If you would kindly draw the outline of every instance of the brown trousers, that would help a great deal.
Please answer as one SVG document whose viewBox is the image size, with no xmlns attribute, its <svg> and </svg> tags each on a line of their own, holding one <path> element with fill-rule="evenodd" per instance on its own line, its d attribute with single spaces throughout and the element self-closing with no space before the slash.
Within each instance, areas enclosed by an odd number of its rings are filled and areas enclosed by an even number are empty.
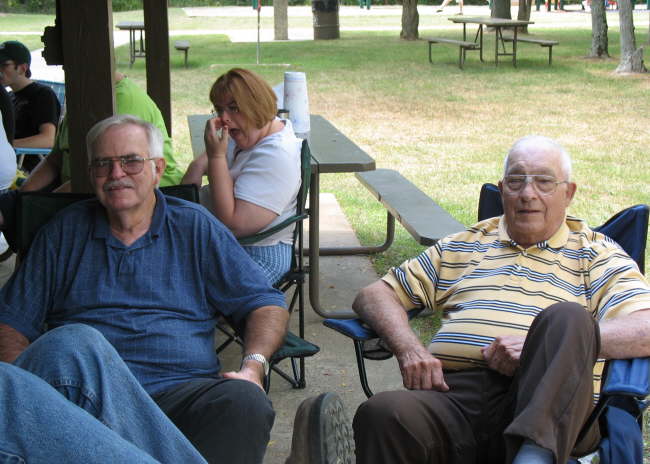
<svg viewBox="0 0 650 464">
<path fill-rule="evenodd" d="M 530 328 L 523 349 L 519 367 L 513 377 L 506 377 L 490 369 L 480 368 L 445 373 L 445 380 L 450 388 L 449 392 L 426 391 L 399 391 L 379 393 L 361 405 L 357 411 L 353 423 L 356 446 L 357 463 L 390 464 L 424 463 L 447 464 L 493 464 L 510 463 L 526 438 L 554 452 L 556 463 L 565 463 L 571 454 L 580 455 L 594 450 L 600 438 L 597 423 L 580 443 L 576 444 L 577 437 L 593 406 L 592 370 L 600 349 L 600 336 L 598 324 L 581 306 L 570 303 L 560 303 L 551 306 L 537 316 Z"/>
</svg>

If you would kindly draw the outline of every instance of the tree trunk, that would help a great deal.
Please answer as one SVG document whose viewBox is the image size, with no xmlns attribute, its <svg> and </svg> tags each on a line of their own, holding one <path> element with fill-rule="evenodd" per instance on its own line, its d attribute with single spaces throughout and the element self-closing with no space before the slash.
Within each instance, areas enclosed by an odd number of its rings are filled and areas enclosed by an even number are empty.
<svg viewBox="0 0 650 464">
<path fill-rule="evenodd" d="M 594 0 L 591 4 L 592 36 L 591 52 L 587 57 L 594 58 L 605 58 L 609 57 L 608 48 L 608 28 L 605 5 L 603 1 Z"/>
<path fill-rule="evenodd" d="M 274 40 L 288 40 L 288 0 L 273 0 L 274 20 Z"/>
<path fill-rule="evenodd" d="M 530 20 L 531 11 L 532 7 L 532 0 L 520 0 L 519 3 L 517 19 L 526 21 Z M 520 33 L 528 33 L 528 25 L 519 28 Z"/>
<path fill-rule="evenodd" d="M 417 40 L 419 36 L 418 30 L 419 24 L 419 14 L 417 8 L 417 0 L 403 0 L 402 23 L 402 29 L 400 33 L 400 37 L 405 40 Z"/>
<path fill-rule="evenodd" d="M 491 17 L 508 19 L 512 19 L 511 14 L 511 4 L 510 0 L 493 0 L 492 4 Z"/>
<path fill-rule="evenodd" d="M 621 53 L 620 62 L 616 69 L 616 73 L 645 72 L 647 71 L 643 62 L 643 48 L 637 49 L 635 40 L 633 19 L 632 4 L 630 0 L 618 0 L 620 28 Z"/>
</svg>

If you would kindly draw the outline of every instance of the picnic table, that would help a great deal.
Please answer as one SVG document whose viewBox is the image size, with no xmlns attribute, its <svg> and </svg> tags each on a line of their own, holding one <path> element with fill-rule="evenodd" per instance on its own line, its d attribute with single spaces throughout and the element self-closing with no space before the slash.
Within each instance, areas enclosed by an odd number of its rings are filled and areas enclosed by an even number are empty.
<svg viewBox="0 0 650 464">
<path fill-rule="evenodd" d="M 136 58 L 142 58 L 146 56 L 144 37 L 144 32 L 145 26 L 143 21 L 125 21 L 117 23 L 116 27 L 121 30 L 129 30 L 129 66 L 131 68 Z M 139 40 L 136 40 L 136 34 L 139 30 Z"/>
<path fill-rule="evenodd" d="M 463 24 L 463 41 L 467 41 L 467 24 L 477 24 L 478 28 L 473 42 L 478 45 L 480 59 L 483 63 L 483 27 L 492 27 L 495 31 L 495 65 L 498 65 L 499 56 L 511 56 L 513 64 L 516 68 L 517 36 L 517 28 L 523 26 L 533 24 L 533 22 L 524 20 L 486 17 L 458 17 L 447 18 L 452 22 Z M 513 35 L 511 39 L 512 45 L 512 52 L 507 52 L 506 50 L 504 37 L 502 33 L 503 29 L 513 29 Z M 499 45 L 503 51 L 500 52 Z"/>
<path fill-rule="evenodd" d="M 375 169 L 375 161 L 321 115 L 311 115 L 310 120 L 311 129 L 308 139 L 312 157 L 312 171 L 310 185 L 309 205 L 310 213 L 309 242 L 309 249 L 307 253 L 309 258 L 309 289 L 310 303 L 315 312 L 325 318 L 346 318 L 355 317 L 354 313 L 348 310 L 342 311 L 328 311 L 323 309 L 320 302 L 319 273 L 319 259 L 321 255 L 335 255 L 365 253 L 380 251 L 380 247 L 326 248 L 320 248 L 319 220 L 320 216 L 320 174 L 370 171 Z M 194 157 L 198 156 L 205 151 L 203 136 L 205 123 L 212 115 L 188 115 L 188 123 L 190 131 L 190 139 Z"/>
</svg>

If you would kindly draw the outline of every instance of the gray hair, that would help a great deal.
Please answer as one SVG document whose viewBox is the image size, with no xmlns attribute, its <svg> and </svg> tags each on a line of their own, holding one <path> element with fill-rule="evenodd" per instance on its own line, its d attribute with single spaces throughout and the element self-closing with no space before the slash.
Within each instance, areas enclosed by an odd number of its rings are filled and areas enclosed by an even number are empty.
<svg viewBox="0 0 650 464">
<path fill-rule="evenodd" d="M 564 147 L 554 140 L 545 136 L 535 135 L 528 135 L 517 140 L 510 149 L 507 154 L 504 161 L 504 177 L 507 173 L 510 157 L 515 154 L 541 150 L 546 151 L 551 151 L 559 154 L 561 162 L 561 171 L 566 177 L 565 181 L 570 181 L 572 173 L 572 162 L 570 156 Z"/>
<path fill-rule="evenodd" d="M 137 117 L 129 114 L 121 114 L 112 116 L 100 121 L 93 126 L 88 133 L 86 138 L 87 154 L 89 162 L 93 160 L 95 156 L 94 149 L 96 143 L 100 136 L 104 134 L 108 129 L 114 126 L 133 125 L 142 128 L 147 135 L 149 150 L 149 157 L 154 158 L 163 158 L 163 138 L 159 129 L 151 123 L 144 121 Z"/>
</svg>

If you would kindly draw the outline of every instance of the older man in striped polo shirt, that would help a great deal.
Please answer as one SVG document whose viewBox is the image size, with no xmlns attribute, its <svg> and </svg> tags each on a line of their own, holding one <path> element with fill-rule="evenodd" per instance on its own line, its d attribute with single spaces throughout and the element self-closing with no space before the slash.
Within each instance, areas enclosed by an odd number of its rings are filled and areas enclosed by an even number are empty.
<svg viewBox="0 0 650 464">
<path fill-rule="evenodd" d="M 581 455 L 595 448 L 600 437 L 596 426 L 577 444 L 578 433 L 593 407 L 592 395 L 598 391 L 603 359 L 627 358 L 650 355 L 650 288 L 634 261 L 609 239 L 589 229 L 585 223 L 565 214 L 577 188 L 571 180 L 571 161 L 565 150 L 552 139 L 533 135 L 517 141 L 506 156 L 503 180 L 499 181 L 505 215 L 483 221 L 461 233 L 445 238 L 419 256 L 391 270 L 384 278 L 361 290 L 354 303 L 354 310 L 378 332 L 396 355 L 406 391 L 379 393 L 360 406 L 354 421 L 358 463 L 564 463 L 570 455 Z M 443 325 L 426 350 L 410 328 L 404 309 L 426 306 L 443 312 Z"/>
</svg>

